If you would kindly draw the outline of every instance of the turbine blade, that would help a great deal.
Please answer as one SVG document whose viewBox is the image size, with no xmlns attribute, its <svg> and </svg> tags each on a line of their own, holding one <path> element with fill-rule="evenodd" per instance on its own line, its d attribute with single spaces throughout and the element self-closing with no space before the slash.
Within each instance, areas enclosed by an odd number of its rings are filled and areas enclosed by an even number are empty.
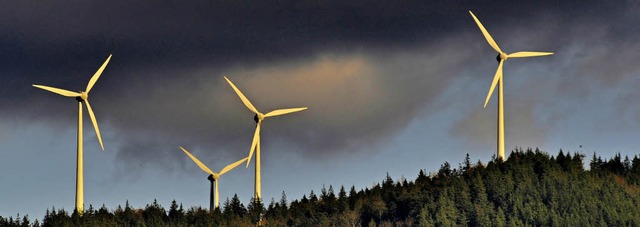
<svg viewBox="0 0 640 227">
<path fill-rule="evenodd" d="M 203 171 L 212 175 L 216 174 L 212 171 L 200 161 L 194 156 L 185 149 L 182 147 L 179 148 L 192 159 Z"/>
<path fill-rule="evenodd" d="M 477 24 L 484 36 L 487 41 L 494 50 L 500 53 L 502 53 L 502 52 L 497 43 L 496 43 L 488 32 L 474 14 L 470 11 L 469 11 L 471 15 Z"/>
<path fill-rule="evenodd" d="M 287 114 L 290 113 L 296 112 L 308 109 L 307 107 L 301 107 L 303 108 L 299 108 L 281 109 L 272 111 L 266 114 L 265 117 L 270 117 Z"/>
<path fill-rule="evenodd" d="M 260 132 L 260 127 L 261 123 L 258 123 L 255 131 L 252 143 L 250 150 L 249 156 L 248 156 L 246 168 L 248 168 L 249 165 L 253 154 L 254 152 L 254 150 L 259 142 Z"/>
<path fill-rule="evenodd" d="M 229 171 L 235 168 L 239 165 L 246 161 L 249 158 L 247 157 L 244 158 L 229 165 L 225 167 L 221 170 L 219 174 L 220 176 Z"/>
<path fill-rule="evenodd" d="M 38 88 L 52 92 L 63 96 L 70 97 L 79 97 L 80 95 L 80 93 L 70 91 L 62 89 L 52 87 L 41 85 L 35 85 L 35 84 L 31 86 Z"/>
<path fill-rule="evenodd" d="M 89 93 L 89 92 L 92 88 L 102 73 L 109 62 L 112 55 L 110 54 L 108 58 L 106 60 L 102 65 L 92 77 L 89 82 L 86 88 L 86 92 Z"/>
<path fill-rule="evenodd" d="M 483 108 L 486 108 L 486 106 L 498 82 L 498 81 L 502 79 L 502 68 L 504 60 L 501 60 L 499 64 L 498 68 L 495 75 L 490 89 L 486 98 L 486 100 Z"/>
<path fill-rule="evenodd" d="M 95 117 L 94 113 L 87 99 L 85 101 L 89 115 L 93 125 L 96 132 L 96 134 L 102 149 L 104 152 L 104 148 L 101 136 L 99 129 L 98 124 Z"/>
<path fill-rule="evenodd" d="M 240 98 L 247 108 L 256 114 L 259 114 L 259 112 L 244 95 L 226 76 L 224 77 L 237 94 Z"/>
<path fill-rule="evenodd" d="M 507 55 L 510 58 L 518 58 L 529 57 L 544 56 L 551 55 L 554 53 L 550 52 L 518 52 Z"/>
</svg>

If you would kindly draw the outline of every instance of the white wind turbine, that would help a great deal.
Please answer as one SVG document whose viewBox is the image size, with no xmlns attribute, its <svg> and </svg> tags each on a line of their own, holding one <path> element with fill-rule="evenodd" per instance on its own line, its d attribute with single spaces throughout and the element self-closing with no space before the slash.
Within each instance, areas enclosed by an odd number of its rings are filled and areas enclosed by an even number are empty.
<svg viewBox="0 0 640 227">
<path fill-rule="evenodd" d="M 214 209 L 219 207 L 219 196 L 218 181 L 221 176 L 239 165 L 248 159 L 248 156 L 225 167 L 218 173 L 212 171 L 205 165 L 194 156 L 182 147 L 179 148 L 188 156 L 205 172 L 210 174 L 207 179 L 211 181 L 210 196 L 210 211 L 213 211 Z M 215 189 L 214 187 L 215 184 Z"/>
<path fill-rule="evenodd" d="M 306 107 L 298 108 L 294 108 L 274 110 L 265 114 L 259 112 L 243 94 L 225 75 L 226 82 L 227 81 L 248 109 L 255 113 L 254 119 L 257 124 L 252 143 L 250 150 L 249 156 L 247 162 L 247 168 L 249 164 L 255 148 L 256 153 L 255 170 L 255 185 L 254 198 L 259 199 L 261 198 L 261 181 L 260 164 L 261 160 L 260 145 L 260 128 L 263 120 L 267 118 L 291 113 L 300 111 L 308 109 Z"/>
<path fill-rule="evenodd" d="M 485 108 L 498 82 L 499 82 L 498 112 L 498 119 L 497 132 L 498 136 L 497 145 L 497 151 L 499 159 L 505 160 L 504 141 L 504 115 L 503 92 L 503 63 L 509 58 L 518 58 L 553 55 L 553 52 L 519 52 L 508 54 L 502 51 L 481 23 L 473 13 L 469 11 L 475 21 L 489 44 L 494 50 L 498 52 L 496 59 L 499 63 L 497 70 L 485 101 L 484 108 Z"/>
<path fill-rule="evenodd" d="M 97 121 L 88 100 L 88 94 L 102 73 L 109 62 L 111 57 L 111 54 L 92 77 L 89 82 L 85 90 L 85 91 L 74 92 L 62 89 L 40 85 L 32 85 L 35 87 L 42 89 L 64 96 L 77 99 L 78 105 L 77 153 L 76 194 L 76 210 L 81 216 L 83 213 L 83 142 L 82 109 L 83 103 L 85 103 L 92 123 L 102 150 L 104 150 L 104 148 Z"/>
</svg>

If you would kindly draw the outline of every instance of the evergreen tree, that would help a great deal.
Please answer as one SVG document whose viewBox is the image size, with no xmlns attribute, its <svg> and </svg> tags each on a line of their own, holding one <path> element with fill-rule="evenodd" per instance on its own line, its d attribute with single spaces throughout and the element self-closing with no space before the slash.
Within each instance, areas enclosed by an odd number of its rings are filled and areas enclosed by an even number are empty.
<svg viewBox="0 0 640 227">
<path fill-rule="evenodd" d="M 500 207 L 498 207 L 497 210 L 494 220 L 495 225 L 500 227 L 505 226 L 506 226 L 506 219 L 505 214 L 502 208 Z M 514 223 L 511 223 L 510 226 L 513 226 Z"/>
<path fill-rule="evenodd" d="M 594 151 L 592 158 L 590 162 L 590 170 L 592 171 L 596 171 L 600 170 L 601 163 L 598 162 L 598 157 L 597 159 L 596 154 Z"/>
<path fill-rule="evenodd" d="M 280 207 L 284 209 L 285 210 L 286 210 L 288 206 L 287 197 L 284 191 L 283 190 L 281 197 L 280 202 L 279 200 Z"/>
<path fill-rule="evenodd" d="M 338 208 L 338 212 L 341 213 L 345 212 L 348 208 L 349 210 L 349 205 L 347 195 L 343 185 L 342 187 L 341 185 L 338 195 L 337 204 Z"/>
<path fill-rule="evenodd" d="M 184 212 L 182 208 L 182 205 L 178 206 L 176 201 L 174 200 L 173 200 L 170 206 L 170 208 L 168 214 L 169 223 L 173 226 L 180 226 L 186 224 L 186 220 L 184 218 Z"/>
<path fill-rule="evenodd" d="M 353 184 L 350 190 L 348 200 L 349 208 L 352 210 L 354 210 L 355 206 L 354 208 L 357 198 L 357 193 L 355 189 L 355 185 L 354 187 Z"/>
<path fill-rule="evenodd" d="M 29 215 L 25 215 L 24 217 L 23 215 L 22 222 L 23 223 L 16 223 L 19 225 L 23 227 L 28 227 L 30 226 L 30 222 L 28 216 Z"/>
<path fill-rule="evenodd" d="M 230 208 L 232 214 L 236 216 L 243 217 L 247 212 L 243 204 L 241 203 L 237 194 L 234 194 L 229 204 Z"/>
<path fill-rule="evenodd" d="M 252 198 L 251 201 L 248 206 L 248 210 L 247 214 L 250 219 L 251 223 L 256 224 L 260 223 L 261 219 L 262 221 L 262 216 L 265 212 L 266 211 L 262 202 L 261 199 L 257 198 Z"/>
<path fill-rule="evenodd" d="M 437 208 L 435 217 L 435 221 L 436 225 L 441 226 L 454 226 L 461 224 L 456 222 L 459 218 L 458 215 L 458 211 L 456 208 L 452 199 L 449 195 L 448 190 L 443 190 L 438 199 L 437 204 Z"/>
<path fill-rule="evenodd" d="M 420 213 L 418 221 L 418 226 L 422 227 L 435 226 L 435 223 L 433 219 L 429 213 L 429 209 L 425 207 L 424 207 L 420 209 Z"/>
<path fill-rule="evenodd" d="M 313 190 L 311 190 L 309 197 L 309 201 L 314 207 L 317 203 L 318 201 L 318 197 L 315 194 Z"/>
<path fill-rule="evenodd" d="M 464 162 L 463 161 L 464 166 L 461 168 L 464 172 L 469 171 L 470 168 L 471 170 L 471 165 L 469 153 L 467 153 L 465 157 Z"/>
<path fill-rule="evenodd" d="M 143 218 L 146 225 L 157 226 L 163 226 L 166 221 L 168 218 L 166 215 L 165 209 L 158 203 L 156 199 L 154 199 L 153 203 L 150 205 L 146 205 L 146 206 L 142 213 Z"/>
<path fill-rule="evenodd" d="M 447 162 L 445 162 L 441 167 L 438 172 L 438 175 L 444 177 L 450 176 L 452 173 L 451 167 L 449 163 Z"/>
<path fill-rule="evenodd" d="M 629 181 L 634 184 L 639 185 L 640 185 L 640 159 L 636 154 L 632 160 L 632 164 L 631 168 L 629 172 Z"/>
<path fill-rule="evenodd" d="M 415 183 L 419 188 L 423 188 L 427 186 L 428 185 L 430 180 L 429 178 L 422 169 L 419 172 L 418 176 L 415 181 Z"/>
</svg>

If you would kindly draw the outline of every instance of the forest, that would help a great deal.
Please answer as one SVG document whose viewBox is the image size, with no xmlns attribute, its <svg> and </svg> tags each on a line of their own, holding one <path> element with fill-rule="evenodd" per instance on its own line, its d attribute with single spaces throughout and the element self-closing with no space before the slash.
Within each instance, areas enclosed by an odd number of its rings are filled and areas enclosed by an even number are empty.
<svg viewBox="0 0 640 227">
<path fill-rule="evenodd" d="M 636 155 L 631 159 L 618 154 L 609 159 L 603 159 L 594 153 L 588 163 L 584 163 L 585 155 L 578 153 L 565 153 L 561 150 L 555 157 L 537 149 L 515 149 L 505 161 L 494 158 L 485 164 L 479 161 L 473 163 L 468 156 L 456 168 L 446 161 L 437 171 L 427 172 L 421 169 L 414 181 L 403 179 L 395 181 L 387 174 L 382 181 L 367 188 L 357 190 L 352 186 L 347 190 L 342 186 L 337 190 L 332 186 L 308 193 L 300 198 L 289 201 L 284 191 L 278 201 L 272 200 L 268 202 L 253 200 L 247 205 L 242 204 L 237 195 L 225 201 L 221 207 L 212 211 L 201 207 L 185 208 L 174 200 L 167 210 L 155 201 L 142 208 L 133 208 L 127 202 L 113 209 L 105 207 L 94 208 L 91 204 L 83 215 L 61 209 L 49 208 L 42 219 L 31 221 L 28 216 L 0 217 L 0 226 L 253 226 L 259 224 L 263 226 L 515 226 L 640 226 L 640 158 Z"/>
</svg>

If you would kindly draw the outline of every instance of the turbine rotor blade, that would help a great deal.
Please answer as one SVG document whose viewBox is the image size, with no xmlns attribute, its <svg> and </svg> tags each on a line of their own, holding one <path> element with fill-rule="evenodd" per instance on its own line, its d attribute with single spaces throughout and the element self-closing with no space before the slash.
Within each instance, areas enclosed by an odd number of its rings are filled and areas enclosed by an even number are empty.
<svg viewBox="0 0 640 227">
<path fill-rule="evenodd" d="M 102 73 L 109 62 L 112 56 L 111 53 L 108 58 L 106 60 L 102 65 L 92 77 L 89 82 L 86 88 L 86 92 L 89 93 L 89 92 L 92 88 Z"/>
<path fill-rule="evenodd" d="M 82 95 L 79 93 L 70 91 L 58 88 L 51 87 L 42 85 L 35 85 L 35 84 L 31 86 L 38 88 L 52 92 L 63 96 L 70 97 L 79 97 Z"/>
<path fill-rule="evenodd" d="M 554 53 L 552 52 L 518 52 L 507 55 L 510 58 L 518 58 L 529 57 L 544 56 L 551 55 Z"/>
<path fill-rule="evenodd" d="M 221 170 L 219 174 L 220 176 L 229 171 L 235 168 L 239 165 L 246 161 L 249 158 L 247 157 L 244 158 L 229 165 L 225 167 Z"/>
<path fill-rule="evenodd" d="M 212 175 L 214 175 L 216 174 L 212 171 L 200 161 L 194 156 L 185 149 L 182 147 L 179 148 L 193 160 L 203 171 Z"/>
<path fill-rule="evenodd" d="M 85 100 L 85 101 L 89 115 L 93 125 L 98 139 L 102 149 L 104 152 L 104 148 L 101 136 L 99 129 L 98 124 L 95 117 L 94 112 L 93 112 L 88 100 Z"/>
<path fill-rule="evenodd" d="M 469 11 L 471 15 L 477 24 L 484 36 L 487 41 L 494 50 L 500 53 L 502 53 L 502 52 L 497 43 L 496 43 L 488 32 L 474 14 L 470 11 Z"/>
<path fill-rule="evenodd" d="M 249 165 L 253 154 L 254 152 L 254 148 L 255 150 L 258 142 L 259 144 L 260 131 L 260 127 L 261 123 L 258 123 L 255 131 L 252 143 L 250 150 L 249 157 L 248 155 L 246 167 L 247 169 Z"/>
<path fill-rule="evenodd" d="M 498 81 L 502 79 L 502 68 L 504 60 L 501 60 L 500 62 L 497 70 L 492 83 L 491 88 L 490 88 L 483 108 L 486 108 L 486 106 L 498 82 Z"/>
<path fill-rule="evenodd" d="M 225 76 L 224 78 L 226 79 L 226 80 L 237 94 L 240 98 L 247 108 L 256 114 L 258 114 L 260 113 L 251 103 L 237 87 Z"/>
<path fill-rule="evenodd" d="M 265 117 L 270 117 L 287 114 L 295 112 L 302 111 L 308 109 L 307 107 L 301 107 L 303 108 L 299 108 L 281 109 L 272 111 L 266 114 L 265 113 Z"/>
</svg>

